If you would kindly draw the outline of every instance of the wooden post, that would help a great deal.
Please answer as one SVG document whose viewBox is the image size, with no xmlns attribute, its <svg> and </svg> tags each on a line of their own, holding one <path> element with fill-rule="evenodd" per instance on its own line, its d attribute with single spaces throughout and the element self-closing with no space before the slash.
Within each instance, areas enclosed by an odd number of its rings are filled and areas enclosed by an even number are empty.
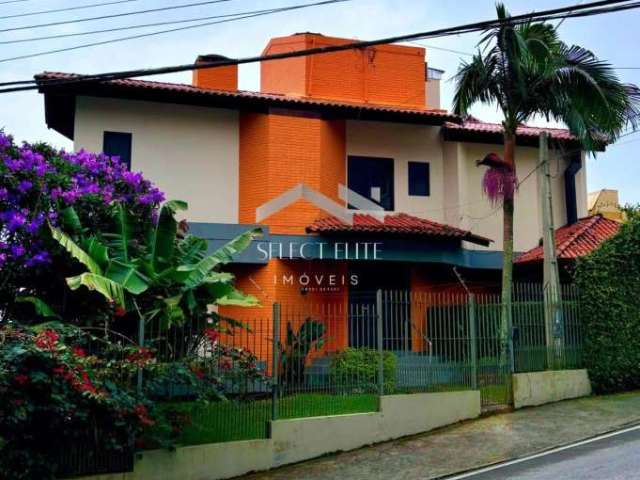
<svg viewBox="0 0 640 480">
<path fill-rule="evenodd" d="M 555 232 L 553 217 L 551 177 L 549 164 L 548 132 L 541 132 L 539 142 L 540 180 L 539 184 L 543 225 L 543 248 L 544 254 L 543 277 L 543 288 L 545 304 L 545 332 L 547 351 L 547 368 L 551 368 L 555 362 L 554 349 L 559 355 L 562 343 L 555 341 L 561 337 L 562 321 L 558 297 L 560 290 L 558 264 L 556 255 Z"/>
</svg>

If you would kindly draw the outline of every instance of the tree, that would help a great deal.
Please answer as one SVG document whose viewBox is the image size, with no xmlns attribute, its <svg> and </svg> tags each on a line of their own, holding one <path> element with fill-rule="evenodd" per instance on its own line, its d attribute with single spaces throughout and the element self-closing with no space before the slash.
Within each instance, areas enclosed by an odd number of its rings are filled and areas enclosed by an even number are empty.
<svg viewBox="0 0 640 480">
<path fill-rule="evenodd" d="M 501 333 L 504 355 L 507 351 L 511 312 L 511 297 L 513 277 L 513 229 L 514 195 L 517 185 L 515 152 L 517 127 L 537 116 L 565 123 L 585 151 L 594 151 L 597 147 L 616 139 L 628 123 L 635 129 L 640 99 L 640 91 L 636 86 L 624 84 L 620 81 L 609 64 L 598 59 L 591 51 L 576 45 L 568 46 L 559 39 L 556 27 L 545 22 L 512 23 L 504 5 L 498 4 L 496 8 L 500 25 L 486 31 L 479 44 L 480 48 L 471 61 L 463 63 L 457 71 L 454 112 L 465 117 L 475 103 L 496 104 L 503 114 L 504 145 L 503 162 L 497 176 L 495 170 L 486 178 L 485 191 L 495 201 L 502 200 L 503 227 L 502 322 Z"/>
<path fill-rule="evenodd" d="M 155 320 L 165 330 L 171 326 L 206 319 L 217 322 L 218 315 L 208 310 L 210 305 L 225 305 L 254 306 L 258 303 L 255 297 L 241 293 L 233 285 L 233 274 L 216 270 L 231 261 L 234 255 L 246 249 L 252 240 L 261 234 L 259 229 L 248 230 L 211 254 L 207 254 L 208 245 L 206 240 L 180 231 L 179 225 L 174 216 L 178 210 L 187 210 L 186 203 L 179 201 L 168 201 L 161 206 L 157 223 L 143 223 L 142 241 L 133 241 L 136 223 L 119 202 L 112 205 L 117 232 L 80 234 L 78 243 L 59 228 L 50 226 L 53 238 L 76 260 L 85 267 L 86 271 L 66 279 L 69 288 L 74 291 L 84 287 L 101 295 L 124 316 L 131 313 L 147 323 Z"/>
</svg>

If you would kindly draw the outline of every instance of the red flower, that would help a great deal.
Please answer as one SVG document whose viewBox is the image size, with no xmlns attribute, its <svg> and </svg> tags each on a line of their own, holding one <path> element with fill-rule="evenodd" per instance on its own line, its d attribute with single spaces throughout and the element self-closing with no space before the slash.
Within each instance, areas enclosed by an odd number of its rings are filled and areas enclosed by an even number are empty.
<svg viewBox="0 0 640 480">
<path fill-rule="evenodd" d="M 152 351 L 144 347 L 140 347 L 133 353 L 127 355 L 126 359 L 130 362 L 135 363 L 136 365 L 141 367 L 152 361 L 154 357 Z"/>
<path fill-rule="evenodd" d="M 214 328 L 205 328 L 203 332 L 204 334 L 208 339 L 211 344 L 215 344 L 219 338 L 219 332 Z"/>
<path fill-rule="evenodd" d="M 53 368 L 52 373 L 57 376 L 61 376 L 65 375 L 65 371 L 64 367 L 60 366 Z"/>
<path fill-rule="evenodd" d="M 126 311 L 122 306 L 117 306 L 114 311 L 114 316 L 117 317 L 121 317 L 125 316 L 127 312 Z"/>
<path fill-rule="evenodd" d="M 73 354 L 77 356 L 82 358 L 86 357 L 86 352 L 80 347 L 76 347 L 78 346 L 72 348 L 72 350 Z"/>
<path fill-rule="evenodd" d="M 60 337 L 59 337 L 58 333 L 53 330 L 45 330 L 37 335 L 34 340 L 36 347 L 43 350 L 54 350 Z"/>
<path fill-rule="evenodd" d="M 142 425 L 151 426 L 155 424 L 155 423 L 149 416 L 147 408 L 143 404 L 139 404 L 134 408 L 134 412 L 137 416 Z"/>
<path fill-rule="evenodd" d="M 21 374 L 19 374 L 14 377 L 14 382 L 19 385 L 24 385 L 29 381 L 29 377 L 27 375 Z"/>
</svg>

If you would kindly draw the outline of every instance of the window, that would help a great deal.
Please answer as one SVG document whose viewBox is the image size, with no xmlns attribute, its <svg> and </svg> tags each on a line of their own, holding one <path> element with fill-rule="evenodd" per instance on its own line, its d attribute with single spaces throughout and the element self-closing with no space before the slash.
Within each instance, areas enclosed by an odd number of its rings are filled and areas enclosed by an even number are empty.
<svg viewBox="0 0 640 480">
<path fill-rule="evenodd" d="M 120 157 L 120 161 L 126 164 L 130 169 L 131 167 L 132 133 L 113 132 L 105 131 L 103 139 L 103 152 L 110 156 L 116 156 Z"/>
<path fill-rule="evenodd" d="M 353 191 L 374 202 L 388 211 L 394 210 L 394 161 L 390 158 L 384 158 L 353 156 L 348 156 L 348 188 Z"/>
<path fill-rule="evenodd" d="M 430 196 L 430 167 L 429 163 L 423 162 L 409 162 L 408 167 L 409 196 Z"/>
</svg>

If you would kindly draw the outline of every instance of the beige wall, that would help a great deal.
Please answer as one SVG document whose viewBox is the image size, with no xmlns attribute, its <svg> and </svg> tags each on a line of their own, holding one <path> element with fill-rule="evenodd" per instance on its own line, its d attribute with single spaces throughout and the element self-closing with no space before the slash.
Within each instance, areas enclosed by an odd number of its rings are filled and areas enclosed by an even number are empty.
<svg viewBox="0 0 640 480">
<path fill-rule="evenodd" d="M 145 177 L 156 183 L 169 199 L 180 199 L 189 202 L 188 220 L 204 222 L 238 223 L 239 139 L 238 112 L 229 110 L 125 100 L 88 97 L 78 97 L 75 122 L 75 149 L 85 148 L 90 151 L 102 151 L 103 131 L 111 131 L 132 133 L 132 170 L 144 172 Z"/>
<path fill-rule="evenodd" d="M 395 211 L 444 222 L 443 213 L 443 152 L 438 127 L 375 122 L 347 121 L 346 151 L 347 155 L 355 155 L 393 158 L 395 162 L 394 178 Z M 430 196 L 426 197 L 408 196 L 408 161 L 426 162 L 430 163 Z"/>
<path fill-rule="evenodd" d="M 384 396 L 380 398 L 380 412 L 279 420 L 271 422 L 271 438 L 266 439 L 209 444 L 179 448 L 174 451 L 156 450 L 143 452 L 135 464 L 134 472 L 87 477 L 82 480 L 154 480 L 165 479 L 194 480 L 215 480 L 228 478 L 306 460 L 330 453 L 351 450 L 375 443 L 424 432 L 468 419 L 477 418 L 481 412 L 480 391 L 458 391 L 450 392 Z"/>
<path fill-rule="evenodd" d="M 574 398 L 589 396 L 591 392 L 591 385 L 586 368 L 585 369 L 565 370 L 513 374 L 513 386 L 514 408 L 520 408 L 544 404 Z"/>
<path fill-rule="evenodd" d="M 445 142 L 445 170 L 447 177 L 444 181 L 447 186 L 445 196 L 446 219 L 448 223 L 494 240 L 492 244 L 486 248 L 467 243 L 468 248 L 491 250 L 502 250 L 502 211 L 498 205 L 492 205 L 482 191 L 482 179 L 487 167 L 477 167 L 475 162 L 491 152 L 501 153 L 502 147 L 497 145 L 470 143 Z M 526 251 L 538 245 L 542 232 L 539 190 L 538 150 L 536 148 L 518 147 L 516 153 L 517 176 L 521 183 L 515 198 L 514 229 L 514 251 Z M 568 164 L 556 152 L 552 152 L 550 166 L 552 185 L 554 221 L 557 228 L 566 224 L 566 212 L 564 188 L 564 172 Z M 586 215 L 586 170 L 584 166 L 576 177 L 578 217 Z M 458 196 L 457 207 L 455 200 Z"/>
</svg>

